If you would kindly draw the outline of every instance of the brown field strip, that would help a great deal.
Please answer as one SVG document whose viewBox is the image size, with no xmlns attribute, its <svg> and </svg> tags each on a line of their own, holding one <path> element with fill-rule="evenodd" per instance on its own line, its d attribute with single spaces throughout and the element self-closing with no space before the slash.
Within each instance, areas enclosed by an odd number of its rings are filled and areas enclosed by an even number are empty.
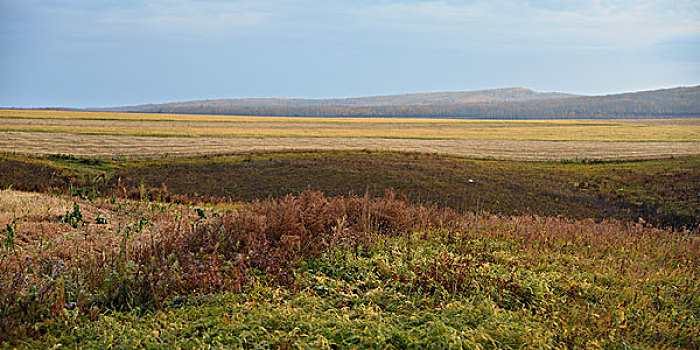
<svg viewBox="0 0 700 350">
<path fill-rule="evenodd" d="M 372 150 L 450 154 L 469 157 L 528 160 L 553 160 L 589 158 L 594 159 L 634 159 L 700 155 L 700 142 L 638 142 L 540 141 L 462 140 L 379 139 L 357 138 L 275 138 L 149 137 L 105 135 L 90 135 L 62 133 L 0 132 L 0 150 L 22 154 L 53 154 L 57 153 L 90 156 L 112 157 L 116 156 L 141 157 L 186 156 L 209 154 L 304 150 Z"/>
</svg>

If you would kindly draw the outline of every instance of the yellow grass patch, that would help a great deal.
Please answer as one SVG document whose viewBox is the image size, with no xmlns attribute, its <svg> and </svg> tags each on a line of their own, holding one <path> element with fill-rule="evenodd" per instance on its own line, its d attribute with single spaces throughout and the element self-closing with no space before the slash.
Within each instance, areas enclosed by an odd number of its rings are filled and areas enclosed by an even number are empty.
<svg viewBox="0 0 700 350">
<path fill-rule="evenodd" d="M 700 119 L 655 121 L 613 120 L 467 120 L 445 119 L 329 118 L 279 117 L 251 117 L 235 116 L 79 112 L 54 111 L 0 110 L 0 131 L 20 131 L 29 132 L 172 137 L 253 138 L 374 138 L 397 139 L 461 140 L 561 141 L 573 141 L 700 142 Z"/>
</svg>

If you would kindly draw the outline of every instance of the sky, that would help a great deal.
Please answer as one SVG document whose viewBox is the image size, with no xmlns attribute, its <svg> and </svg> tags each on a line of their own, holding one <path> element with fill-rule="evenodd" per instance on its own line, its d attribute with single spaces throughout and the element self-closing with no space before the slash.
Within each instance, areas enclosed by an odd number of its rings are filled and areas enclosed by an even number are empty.
<svg viewBox="0 0 700 350">
<path fill-rule="evenodd" d="M 700 84 L 700 0 L 605 1 L 591 0 L 418 1 L 312 0 L 229 1 L 205 0 L 0 0 L 0 106 L 13 107 L 63 106 L 67 107 L 112 106 L 200 99 L 251 97 L 293 97 L 316 98 L 361 96 L 434 91 L 474 90 L 517 86 L 542 91 L 556 91 L 584 94 L 604 94 Z"/>
</svg>

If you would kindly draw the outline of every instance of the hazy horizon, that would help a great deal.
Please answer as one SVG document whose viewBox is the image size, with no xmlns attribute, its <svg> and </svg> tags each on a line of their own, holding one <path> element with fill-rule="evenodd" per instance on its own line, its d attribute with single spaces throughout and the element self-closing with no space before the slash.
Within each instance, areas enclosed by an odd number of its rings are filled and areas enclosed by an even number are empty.
<svg viewBox="0 0 700 350">
<path fill-rule="evenodd" d="M 613 95 L 642 92 L 655 91 L 680 88 L 689 88 L 700 87 L 700 85 L 685 85 L 683 86 L 673 86 L 647 90 L 623 91 L 600 94 L 575 94 L 564 91 L 540 91 L 518 86 L 513 86 L 498 88 L 471 90 L 431 91 L 399 93 L 394 93 L 378 95 L 335 96 L 325 97 L 288 97 L 284 96 L 272 97 L 261 96 L 243 97 L 229 97 L 189 99 L 166 101 L 155 101 L 139 104 L 132 104 L 93 106 L 66 106 L 60 105 L 51 106 L 47 105 L 37 106 L 20 106 L 0 105 L 0 108 L 21 109 L 50 109 L 54 108 L 81 109 L 109 108 L 144 105 L 157 105 L 175 103 L 198 101 L 233 100 L 253 100 L 257 99 L 264 100 L 268 99 L 295 100 L 332 100 L 336 99 L 340 100 L 345 99 L 387 97 L 424 94 L 457 93 L 463 93 L 487 91 L 493 90 L 524 89 L 533 91 L 536 93 L 556 93 L 569 94 L 573 97 L 599 97 Z"/>
<path fill-rule="evenodd" d="M 46 0 L 0 0 L 0 107 L 103 107 L 224 98 L 341 98 L 430 92 L 465 91 L 520 87 L 542 92 L 557 92 L 586 95 L 601 95 L 699 85 L 700 73 L 700 1 L 619 1 L 612 5 L 594 1 L 438 1 L 255 1 L 137 0 L 100 2 L 79 0 L 63 3 Z"/>
</svg>

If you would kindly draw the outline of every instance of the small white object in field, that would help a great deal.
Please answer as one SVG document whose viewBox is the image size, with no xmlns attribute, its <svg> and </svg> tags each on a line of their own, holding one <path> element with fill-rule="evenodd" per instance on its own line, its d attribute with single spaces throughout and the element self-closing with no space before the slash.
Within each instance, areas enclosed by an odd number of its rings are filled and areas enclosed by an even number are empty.
<svg viewBox="0 0 700 350">
<path fill-rule="evenodd" d="M 469 178 L 468 183 L 475 183 L 475 180 L 471 179 L 470 180 Z"/>
</svg>

